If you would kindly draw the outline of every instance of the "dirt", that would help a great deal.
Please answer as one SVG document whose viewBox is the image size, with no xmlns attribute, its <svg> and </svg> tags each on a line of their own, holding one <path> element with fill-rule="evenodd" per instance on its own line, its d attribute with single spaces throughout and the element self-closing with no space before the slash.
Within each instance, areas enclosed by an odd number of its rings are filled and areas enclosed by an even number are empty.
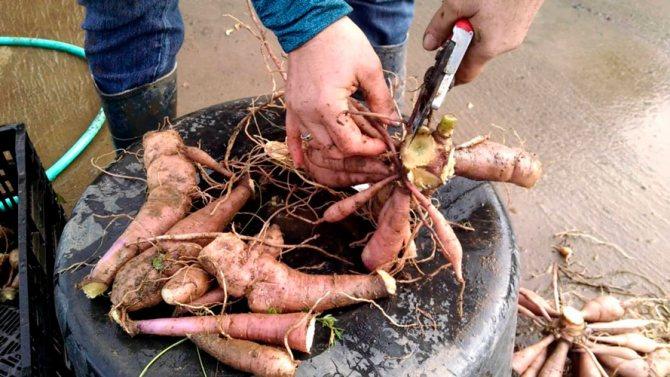
<svg viewBox="0 0 670 377">
<path fill-rule="evenodd" d="M 670 142 L 670 3 L 660 0 L 631 4 L 608 0 L 569 1 L 559 0 L 545 2 L 522 48 L 495 60 L 476 82 L 455 89 L 448 97 L 443 111 L 453 113 L 461 120 L 455 134 L 456 141 L 464 141 L 478 134 L 490 133 L 493 140 L 520 145 L 541 155 L 546 173 L 535 189 L 529 190 L 499 186 L 499 193 L 508 206 L 522 252 L 525 285 L 539 289 L 549 286 L 550 278 L 544 272 L 549 262 L 561 259 L 552 249 L 552 233 L 577 228 L 619 245 L 636 259 L 628 261 L 610 248 L 573 241 L 573 263 L 588 265 L 588 273 L 594 275 L 627 269 L 648 277 L 670 290 L 670 256 L 667 252 L 670 236 Z M 61 53 L 16 49 L 0 49 L 0 115 L 0 123 L 24 121 L 45 165 L 50 165 L 83 131 L 96 112 L 99 104 L 84 62 Z M 178 114 L 185 114 L 222 101 L 264 93 L 272 89 L 272 82 L 267 78 L 257 42 L 247 32 L 234 30 L 234 22 L 223 15 L 230 12 L 246 21 L 244 2 L 182 0 L 181 4 L 187 35 L 178 59 L 179 91 Z M 0 3 L 0 33 L 54 38 L 82 45 L 83 33 L 78 29 L 84 12 L 72 1 L 25 0 Z M 54 183 L 68 211 L 98 171 L 90 165 L 90 158 L 112 150 L 107 132 L 102 132 L 90 149 Z M 409 41 L 408 73 L 419 78 L 432 62 L 433 55 L 420 49 L 422 32 L 439 2 L 418 2 Z M 640 278 L 616 276 L 615 281 L 625 280 L 641 292 L 653 289 Z M 408 83 L 409 88 L 416 87 L 415 80 Z"/>
</svg>

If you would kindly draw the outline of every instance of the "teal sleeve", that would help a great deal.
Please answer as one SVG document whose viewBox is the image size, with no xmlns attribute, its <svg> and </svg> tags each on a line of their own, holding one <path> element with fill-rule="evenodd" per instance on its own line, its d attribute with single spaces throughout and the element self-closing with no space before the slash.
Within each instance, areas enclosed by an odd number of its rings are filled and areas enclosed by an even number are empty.
<svg viewBox="0 0 670 377">
<path fill-rule="evenodd" d="M 312 38 L 328 26 L 351 12 L 352 8 L 343 0 L 251 0 L 260 19 L 266 27 L 273 31 L 285 52 L 291 52 Z"/>
</svg>

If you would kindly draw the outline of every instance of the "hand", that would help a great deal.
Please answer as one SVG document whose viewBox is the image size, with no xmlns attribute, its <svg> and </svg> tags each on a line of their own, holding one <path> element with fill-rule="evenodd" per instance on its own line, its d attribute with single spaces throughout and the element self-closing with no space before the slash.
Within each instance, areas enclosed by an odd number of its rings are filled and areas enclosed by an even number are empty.
<svg viewBox="0 0 670 377">
<path fill-rule="evenodd" d="M 372 183 L 380 181 L 396 173 L 395 173 L 392 165 L 377 157 L 362 157 L 358 156 L 341 158 L 329 158 L 323 155 L 322 150 L 311 148 L 304 149 L 304 165 L 306 169 L 317 182 L 332 188 L 347 187 L 364 183 Z"/>
<path fill-rule="evenodd" d="M 544 0 L 444 0 L 439 10 L 435 13 L 424 34 L 423 47 L 427 50 L 431 51 L 440 47 L 451 34 L 454 22 L 461 18 L 467 18 L 473 26 L 475 35 L 474 39 L 456 75 L 456 83 L 466 83 L 471 81 L 479 75 L 488 61 L 501 54 L 517 48 L 524 40 L 534 16 Z"/>
<path fill-rule="evenodd" d="M 316 181 L 330 187 L 346 187 L 366 183 L 373 183 L 384 179 L 391 175 L 395 174 L 393 165 L 382 155 L 368 157 L 360 156 L 329 158 L 326 150 L 310 147 L 304 143 L 302 152 L 304 167 Z M 376 127 L 363 116 L 353 113 L 350 116 L 358 128 L 362 131 L 363 135 L 375 139 L 384 140 L 380 132 L 385 132 L 384 128 Z M 353 111 L 370 111 L 367 107 L 350 97 L 348 110 Z"/>
<path fill-rule="evenodd" d="M 362 132 L 347 112 L 349 98 L 357 89 L 361 90 L 370 110 L 392 117 L 395 107 L 389 90 L 384 80 L 380 61 L 363 33 L 349 18 L 345 17 L 332 24 L 302 46 L 290 53 L 288 57 L 288 77 L 285 95 L 286 101 L 286 127 L 288 148 L 296 167 L 314 168 L 315 164 L 306 162 L 303 147 L 304 140 L 308 150 L 317 150 L 320 156 L 327 159 L 338 160 L 354 156 L 365 157 L 377 156 L 387 150 L 383 140 L 373 138 Z M 346 182 L 341 176 L 336 182 Z M 348 173 L 344 170 L 340 175 Z"/>
</svg>

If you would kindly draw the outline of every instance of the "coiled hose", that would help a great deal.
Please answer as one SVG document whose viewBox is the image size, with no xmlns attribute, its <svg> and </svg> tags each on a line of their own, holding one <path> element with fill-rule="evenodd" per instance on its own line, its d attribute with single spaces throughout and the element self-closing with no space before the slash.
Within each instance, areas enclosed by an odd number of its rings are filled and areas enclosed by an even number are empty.
<svg viewBox="0 0 670 377">
<path fill-rule="evenodd" d="M 102 108 L 101 107 L 96 116 L 84 132 L 79 138 L 52 166 L 47 169 L 46 174 L 49 181 L 53 181 L 85 150 L 101 129 L 106 119 Z M 7 46 L 28 47 L 54 50 L 64 52 L 85 59 L 85 53 L 84 49 L 78 46 L 71 44 L 54 40 L 35 38 L 0 36 L 0 46 Z M 18 203 L 18 196 L 11 198 L 3 198 L 0 201 L 0 213 L 14 206 L 14 203 Z"/>
</svg>

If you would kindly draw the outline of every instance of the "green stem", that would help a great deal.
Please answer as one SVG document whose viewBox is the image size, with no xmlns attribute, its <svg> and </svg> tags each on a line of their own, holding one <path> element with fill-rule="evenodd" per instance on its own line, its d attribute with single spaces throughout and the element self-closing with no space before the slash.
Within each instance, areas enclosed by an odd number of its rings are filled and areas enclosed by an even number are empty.
<svg viewBox="0 0 670 377">
<path fill-rule="evenodd" d="M 202 372 L 204 377 L 208 377 L 204 367 L 200 352 L 198 347 L 196 345 L 196 350 L 198 357 L 201 369 Z"/>
<path fill-rule="evenodd" d="M 161 357 L 167 352 L 171 349 L 185 342 L 189 338 L 184 338 L 180 340 L 167 347 L 160 352 L 153 358 L 149 361 L 149 362 L 144 368 L 140 374 L 139 377 L 144 377 L 151 366 L 152 365 Z"/>
</svg>

